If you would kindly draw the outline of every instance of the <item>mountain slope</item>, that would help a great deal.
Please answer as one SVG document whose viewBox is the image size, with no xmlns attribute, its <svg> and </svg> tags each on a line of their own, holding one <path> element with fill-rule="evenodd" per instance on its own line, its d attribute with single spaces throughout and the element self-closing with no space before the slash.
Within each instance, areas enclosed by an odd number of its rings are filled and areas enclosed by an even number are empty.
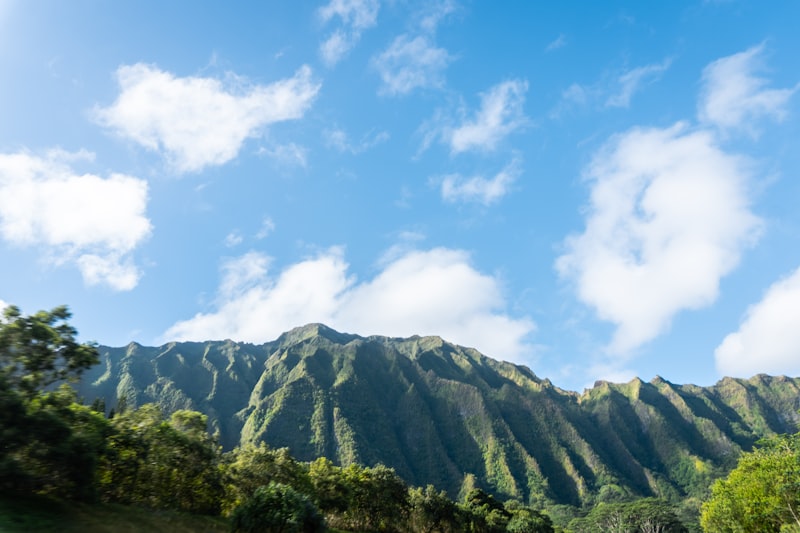
<svg viewBox="0 0 800 533">
<path fill-rule="evenodd" d="M 437 337 L 392 338 L 348 336 L 316 323 L 287 332 L 275 341 L 258 346 L 231 342 L 171 343 L 157 348 L 132 344 L 123 348 L 101 347 L 102 364 L 85 374 L 78 391 L 88 399 L 102 396 L 110 407 L 122 396 L 130 406 L 155 401 L 169 411 L 182 408 L 205 412 L 225 448 L 262 440 L 274 447 L 289 447 L 294 456 L 305 461 L 323 455 L 339 463 L 387 464 L 415 486 L 431 483 L 455 496 L 475 485 L 485 487 L 501 497 L 512 497 L 533 503 L 548 501 L 575 505 L 629 494 L 678 498 L 702 492 L 711 480 L 734 465 L 738 454 L 762 436 L 799 429 L 800 380 L 782 377 L 757 376 L 749 380 L 724 379 L 711 388 L 672 384 L 658 377 L 648 384 L 637 379 L 625 384 L 600 383 L 582 394 L 561 390 L 524 367 L 492 360 L 474 350 L 453 345 Z"/>
</svg>

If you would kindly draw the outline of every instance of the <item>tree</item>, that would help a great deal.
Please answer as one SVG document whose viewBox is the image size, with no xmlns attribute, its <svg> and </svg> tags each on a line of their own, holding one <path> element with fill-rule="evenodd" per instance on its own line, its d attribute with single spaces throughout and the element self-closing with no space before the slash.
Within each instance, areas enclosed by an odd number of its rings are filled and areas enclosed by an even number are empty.
<svg viewBox="0 0 800 533">
<path fill-rule="evenodd" d="M 341 468 L 325 457 L 321 457 L 310 463 L 308 473 L 312 488 L 312 493 L 318 507 L 323 513 L 340 514 L 346 511 L 352 496 L 352 490 L 344 476 Z"/>
<path fill-rule="evenodd" d="M 341 527 L 357 531 L 397 531 L 399 525 L 406 522 L 409 508 L 407 486 L 394 470 L 383 465 L 372 467 L 363 467 L 353 464 L 342 470 L 344 478 L 350 489 L 350 499 L 347 510 L 341 515 Z"/>
<path fill-rule="evenodd" d="M 159 408 L 153 404 L 146 404 L 138 409 L 117 415 L 111 421 L 113 431 L 108 440 L 108 452 L 104 455 L 100 475 L 100 485 L 104 500 L 137 504 L 155 508 L 175 509 L 204 514 L 215 514 L 219 512 L 224 493 L 219 464 L 220 458 L 219 447 L 206 431 L 207 417 L 197 412 L 180 410 L 173 413 L 169 421 L 165 420 Z"/>
<path fill-rule="evenodd" d="M 224 464 L 226 494 L 223 510 L 226 514 L 252 496 L 259 487 L 266 486 L 273 482 L 289 485 L 304 493 L 312 492 L 311 482 L 307 473 L 303 466 L 290 455 L 288 448 L 272 449 L 262 442 L 257 447 L 251 443 L 226 454 Z"/>
<path fill-rule="evenodd" d="M 75 339 L 77 331 L 66 322 L 71 316 L 66 307 L 58 307 L 49 312 L 43 311 L 24 317 L 16 306 L 9 306 L 3 312 L 0 322 L 0 450 L 0 488 L 47 493 L 81 499 L 92 499 L 97 460 L 104 447 L 108 426 L 103 416 L 77 403 L 74 391 L 65 385 L 55 390 L 46 390 L 59 382 L 76 380 L 80 374 L 98 361 L 97 348 L 91 344 L 80 344 Z"/>
<path fill-rule="evenodd" d="M 417 488 L 409 490 L 409 502 L 411 507 L 410 518 L 413 530 L 425 533 L 459 531 L 458 512 L 458 506 L 447 495 L 444 491 L 437 492 L 433 485 L 428 485 L 424 488 Z"/>
<path fill-rule="evenodd" d="M 800 433 L 793 435 L 782 435 L 760 442 L 758 448 L 741 456 L 735 469 L 725 478 L 716 481 L 712 487 L 710 499 L 702 505 L 701 525 L 705 531 L 722 532 L 777 532 L 793 529 L 800 530 Z"/>
<path fill-rule="evenodd" d="M 74 339 L 78 332 L 66 322 L 72 316 L 66 306 L 55 307 L 52 311 L 42 311 L 30 316 L 23 316 L 16 306 L 7 306 L 3 312 L 3 316 L 0 320 L 0 386 L 19 392 L 29 399 L 54 383 L 69 380 L 77 380 L 82 372 L 99 362 L 98 351 L 94 344 L 80 344 Z"/>
<path fill-rule="evenodd" d="M 598 531 L 605 531 L 617 533 L 683 533 L 687 530 L 677 517 L 673 508 L 666 502 L 653 498 L 646 498 L 630 502 L 600 503 L 589 512 L 586 517 L 573 519 L 569 524 L 568 529 L 577 533 L 588 533 Z"/>
<path fill-rule="evenodd" d="M 322 516 L 308 497 L 298 492 L 291 486 L 279 483 L 272 482 L 268 485 L 257 489 L 252 496 L 235 509 L 231 517 L 232 531 L 246 533 L 314 533 L 326 530 Z"/>
</svg>

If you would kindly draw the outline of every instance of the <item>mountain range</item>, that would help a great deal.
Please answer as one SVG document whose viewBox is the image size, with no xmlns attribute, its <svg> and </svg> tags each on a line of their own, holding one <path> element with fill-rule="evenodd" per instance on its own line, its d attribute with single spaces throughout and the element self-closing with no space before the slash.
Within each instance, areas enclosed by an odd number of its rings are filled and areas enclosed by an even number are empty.
<svg viewBox="0 0 800 533">
<path fill-rule="evenodd" d="M 582 505 L 639 496 L 659 496 L 674 500 L 703 496 L 711 481 L 734 467 L 741 450 L 749 450 L 760 437 L 799 431 L 800 379 L 759 375 L 747 380 L 726 378 L 709 387 L 674 384 L 658 377 L 647 383 L 638 379 L 622 384 L 600 382 L 581 393 L 560 389 L 523 366 L 494 360 L 471 349 L 451 344 L 438 337 L 395 338 L 342 334 L 318 323 L 288 331 L 274 341 L 259 345 L 227 341 L 171 343 L 151 348 L 134 343 L 118 348 L 100 346 L 101 363 L 85 373 L 76 388 L 87 401 L 101 397 L 110 408 L 124 402 L 129 408 L 155 401 L 167 412 L 188 408 L 205 414 L 224 449 L 263 441 L 273 448 L 288 447 L 295 458 L 308 461 L 323 455 L 340 464 L 390 465 L 411 485 L 432 484 L 456 497 L 477 486 L 503 498 L 515 498 L 528 503 Z"/>
</svg>

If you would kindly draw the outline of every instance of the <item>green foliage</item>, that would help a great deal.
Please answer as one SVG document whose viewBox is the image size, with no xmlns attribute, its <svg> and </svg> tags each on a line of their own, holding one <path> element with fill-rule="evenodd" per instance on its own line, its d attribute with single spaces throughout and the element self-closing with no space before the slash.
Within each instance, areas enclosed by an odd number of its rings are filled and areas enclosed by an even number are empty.
<svg viewBox="0 0 800 533">
<path fill-rule="evenodd" d="M 599 531 L 604 531 L 614 533 L 655 533 L 659 532 L 668 533 L 682 533 L 687 530 L 678 518 L 673 507 L 665 502 L 651 497 L 630 502 L 618 503 L 600 503 L 591 510 L 586 517 L 574 519 L 569 523 L 568 530 L 577 533 L 593 533 Z"/>
<path fill-rule="evenodd" d="M 373 467 L 363 467 L 356 465 L 352 465 L 342 470 L 344 479 L 350 488 L 350 499 L 347 509 L 342 516 L 346 528 L 355 531 L 397 531 L 400 524 L 405 523 L 409 510 L 408 489 L 404 481 L 397 475 L 393 469 L 380 465 Z"/>
<path fill-rule="evenodd" d="M 252 496 L 259 487 L 268 485 L 273 482 L 289 485 L 306 494 L 311 493 L 311 481 L 305 468 L 290 455 L 288 449 L 284 448 L 276 450 L 271 449 L 262 442 L 257 446 L 250 444 L 226 454 L 224 467 L 226 492 L 223 512 L 228 512 Z"/>
<path fill-rule="evenodd" d="M 0 445 L 0 487 L 17 491 L 46 493 L 87 500 L 94 497 L 94 474 L 98 456 L 102 453 L 107 426 L 103 416 L 77 404 L 75 393 L 66 385 L 56 390 L 44 390 L 62 381 L 76 379 L 85 370 L 97 362 L 97 350 L 93 345 L 76 343 L 76 331 L 66 322 L 70 315 L 66 307 L 58 307 L 49 312 L 42 311 L 30 316 L 22 316 L 18 308 L 11 306 L 6 308 L 0 321 Z"/>
<path fill-rule="evenodd" d="M 714 482 L 709 500 L 702 506 L 701 525 L 706 532 L 777 532 L 800 526 L 800 434 L 779 436 L 760 442 L 761 446 L 752 452 L 742 455 L 736 468 L 725 478 Z"/>
<path fill-rule="evenodd" d="M 72 316 L 65 306 L 55 308 L 51 311 L 41 311 L 31 316 L 23 316 L 18 308 L 14 306 L 6 307 L 0 320 L 0 383 L 12 390 L 18 391 L 29 399 L 50 385 L 64 380 L 77 379 L 82 372 L 98 362 L 98 352 L 93 344 L 81 344 L 75 341 L 76 330 L 66 322 Z"/>
<path fill-rule="evenodd" d="M 459 510 L 455 502 L 449 499 L 444 491 L 437 492 L 433 485 L 428 485 L 424 488 L 416 488 L 409 491 L 410 514 L 409 523 L 413 531 L 428 533 L 439 532 L 443 533 L 456 532 L 460 530 Z"/>
<path fill-rule="evenodd" d="M 137 409 L 119 414 L 110 421 L 114 432 L 108 437 L 108 451 L 103 457 L 99 479 L 100 489 L 104 500 L 205 514 L 217 514 L 220 510 L 220 503 L 223 497 L 222 475 L 219 466 L 219 447 L 206 431 L 206 416 L 196 412 L 176 411 L 169 420 L 165 420 L 159 408 L 151 403 Z"/>
<path fill-rule="evenodd" d="M 313 533 L 325 531 L 324 520 L 316 507 L 308 497 L 298 492 L 290 486 L 280 483 L 272 482 L 268 485 L 257 489 L 252 496 L 235 509 L 231 518 L 232 531 L 239 533 Z"/>
</svg>

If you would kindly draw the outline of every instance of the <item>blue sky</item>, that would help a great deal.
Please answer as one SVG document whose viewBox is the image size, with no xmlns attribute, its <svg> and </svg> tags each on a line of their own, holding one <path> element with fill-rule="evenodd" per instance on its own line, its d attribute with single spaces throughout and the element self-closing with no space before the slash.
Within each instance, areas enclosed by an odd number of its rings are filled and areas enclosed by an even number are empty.
<svg viewBox="0 0 800 533">
<path fill-rule="evenodd" d="M 216 339 L 264 342 L 295 326 L 317 321 L 357 335 L 437 335 L 500 359 L 521 363 L 566 389 L 579 390 L 597 380 L 663 377 L 674 382 L 709 385 L 724 375 L 800 374 L 800 84 L 800 4 L 791 1 L 533 2 L 358 0 L 229 3 L 0 0 L 0 300 L 30 312 L 67 303 L 83 339 L 111 345 Z"/>
</svg>

